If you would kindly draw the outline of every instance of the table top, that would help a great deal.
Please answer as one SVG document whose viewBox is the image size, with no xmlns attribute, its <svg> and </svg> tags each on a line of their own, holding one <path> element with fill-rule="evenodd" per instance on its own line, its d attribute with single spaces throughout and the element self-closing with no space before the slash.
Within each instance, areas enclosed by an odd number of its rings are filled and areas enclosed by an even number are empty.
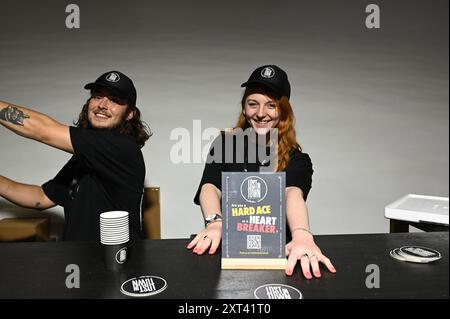
<svg viewBox="0 0 450 319">
<path fill-rule="evenodd" d="M 449 259 L 448 255 L 449 239 L 448 232 L 434 233 L 371 234 L 355 235 L 329 235 L 315 236 L 316 242 L 322 250 L 333 262 L 337 270 L 337 274 L 331 274 L 322 267 L 322 278 L 307 280 L 302 276 L 298 264 L 294 276 L 289 277 L 285 275 L 283 270 L 221 270 L 221 254 L 197 256 L 185 248 L 189 239 L 148 240 L 134 243 L 130 251 L 130 257 L 123 271 L 119 272 L 106 271 L 103 262 L 103 250 L 99 244 L 91 243 L 62 242 L 40 243 L 0 243 L 0 298 L 132 298 L 120 293 L 120 285 L 129 278 L 147 275 L 157 276 L 167 280 L 167 288 L 158 294 L 147 298 L 188 299 L 254 299 L 254 292 L 257 287 L 267 284 L 283 284 L 297 288 L 305 299 L 320 298 L 449 298 Z M 391 249 L 407 245 L 424 246 L 438 250 L 442 255 L 442 260 L 428 264 L 417 264 L 399 261 L 388 256 Z M 68 264 L 77 264 L 80 270 L 80 288 L 66 288 L 66 278 L 71 274 L 65 272 Z M 366 280 L 373 270 L 371 264 L 379 267 L 379 288 L 367 288 Z"/>
</svg>

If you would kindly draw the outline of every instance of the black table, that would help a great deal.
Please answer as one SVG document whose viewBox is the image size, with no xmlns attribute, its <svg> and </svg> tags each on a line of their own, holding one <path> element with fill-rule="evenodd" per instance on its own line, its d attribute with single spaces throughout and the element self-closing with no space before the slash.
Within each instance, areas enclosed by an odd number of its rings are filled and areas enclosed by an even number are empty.
<svg viewBox="0 0 450 319">
<path fill-rule="evenodd" d="M 138 242 L 133 246 L 127 266 L 123 272 L 117 273 L 106 271 L 103 264 L 101 245 L 90 243 L 0 243 L 0 298 L 131 298 L 120 293 L 120 284 L 127 279 L 142 275 L 152 275 L 164 278 L 169 285 L 162 293 L 147 298 L 171 298 L 188 299 L 195 298 L 254 299 L 254 290 L 260 285 L 274 283 L 290 285 L 300 290 L 305 299 L 318 298 L 449 298 L 449 262 L 448 253 L 449 241 L 448 232 L 429 233 L 377 234 L 355 235 L 338 235 L 316 236 L 316 241 L 326 255 L 330 257 L 337 269 L 336 275 L 329 273 L 323 269 L 322 278 L 309 280 L 300 275 L 298 265 L 294 276 L 288 277 L 281 270 L 220 270 L 220 254 L 198 256 L 185 249 L 189 239 L 155 240 Z M 415 264 L 394 260 L 389 255 L 389 250 L 405 245 L 418 245 L 433 248 L 441 252 L 442 260 L 428 264 Z M 80 288 L 66 289 L 66 268 L 67 264 L 77 264 L 80 268 Z M 367 289 L 366 278 L 371 274 L 366 272 L 367 265 L 378 265 L 380 272 L 380 288 Z"/>
</svg>

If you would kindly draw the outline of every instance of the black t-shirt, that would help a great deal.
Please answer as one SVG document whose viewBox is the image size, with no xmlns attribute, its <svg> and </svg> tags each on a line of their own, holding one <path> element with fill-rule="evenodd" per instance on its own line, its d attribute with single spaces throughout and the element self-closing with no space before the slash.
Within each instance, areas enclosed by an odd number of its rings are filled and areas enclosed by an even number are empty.
<svg viewBox="0 0 450 319">
<path fill-rule="evenodd" d="M 199 205 L 200 192 L 203 185 L 207 183 L 211 183 L 221 191 L 222 185 L 222 181 L 221 172 L 258 172 L 262 166 L 268 166 L 262 164 L 256 155 L 256 161 L 248 163 L 246 154 L 240 158 L 244 158 L 244 163 L 240 163 L 236 161 L 235 155 L 232 162 L 227 163 L 225 156 L 226 151 L 224 147 L 223 139 L 217 138 L 212 144 L 199 186 L 194 199 L 195 204 Z M 296 186 L 302 190 L 305 202 L 312 185 L 312 181 L 313 169 L 311 159 L 307 153 L 302 153 L 300 150 L 292 148 L 289 154 L 290 158 L 287 167 L 283 170 L 286 174 L 286 187 Z M 219 146 L 222 150 L 222 160 L 219 164 L 214 159 L 214 152 Z M 249 142 L 245 147 L 245 152 L 250 152 L 247 150 L 258 146 Z M 287 230 L 287 240 L 290 241 L 291 235 L 288 227 Z M 233 152 L 238 153 L 236 150 L 236 142 L 233 145 Z"/>
<path fill-rule="evenodd" d="M 55 177 L 42 186 L 45 193 L 54 203 L 64 207 L 65 223 L 63 240 L 70 241 L 100 241 L 99 215 L 104 211 L 121 210 L 129 212 L 130 240 L 143 238 L 141 205 L 144 187 L 145 171 L 145 165 L 140 147 L 134 138 L 112 130 L 99 130 L 70 127 L 70 134 L 74 155 Z"/>
</svg>

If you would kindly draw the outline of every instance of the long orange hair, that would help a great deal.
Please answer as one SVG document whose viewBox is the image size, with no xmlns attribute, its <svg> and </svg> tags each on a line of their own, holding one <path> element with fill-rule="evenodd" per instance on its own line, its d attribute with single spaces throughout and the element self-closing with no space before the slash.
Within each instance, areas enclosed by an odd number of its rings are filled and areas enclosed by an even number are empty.
<svg viewBox="0 0 450 319">
<path fill-rule="evenodd" d="M 287 167 L 289 160 L 289 154 L 292 149 L 297 149 L 302 152 L 302 149 L 296 138 L 295 123 L 295 117 L 290 102 L 286 96 L 278 97 L 267 88 L 262 86 L 252 87 L 247 87 L 242 98 L 241 103 L 242 111 L 241 111 L 235 128 L 239 128 L 244 130 L 252 126 L 248 122 L 244 114 L 245 103 L 248 96 L 255 93 L 263 94 L 276 101 L 276 106 L 280 116 L 279 122 L 276 127 L 278 130 L 278 143 L 277 148 L 278 160 L 278 164 L 275 171 L 282 171 Z"/>
</svg>

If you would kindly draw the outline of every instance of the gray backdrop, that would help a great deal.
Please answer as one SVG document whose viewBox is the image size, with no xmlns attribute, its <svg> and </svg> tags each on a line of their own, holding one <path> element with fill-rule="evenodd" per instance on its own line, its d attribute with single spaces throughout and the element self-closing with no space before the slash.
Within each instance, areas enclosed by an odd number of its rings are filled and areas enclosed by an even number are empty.
<svg viewBox="0 0 450 319">
<path fill-rule="evenodd" d="M 0 99 L 31 107 L 69 125 L 76 118 L 88 95 L 82 86 L 107 70 L 117 69 L 131 76 L 138 90 L 138 104 L 155 134 L 143 149 L 147 168 L 147 185 L 161 186 L 163 238 L 185 237 L 203 227 L 200 210 L 192 202 L 203 168 L 201 163 L 175 164 L 170 161 L 170 151 L 176 141 L 170 140 L 170 132 L 177 127 L 184 127 L 193 133 L 193 119 L 201 120 L 202 129 L 210 127 L 224 128 L 233 126 L 237 118 L 242 91 L 240 85 L 255 67 L 272 62 L 287 70 L 293 90 L 291 99 L 297 119 L 296 126 L 299 141 L 313 161 L 315 172 L 308 202 L 312 230 L 318 234 L 388 232 L 388 223 L 384 216 L 384 206 L 408 193 L 441 196 L 448 196 L 449 178 L 449 125 L 448 0 L 392 1 L 212 1 L 208 0 L 174 1 L 75 1 L 81 9 L 81 29 L 67 29 L 65 7 L 73 1 L 47 0 L 43 1 L 1 0 L 0 5 Z M 17 136 L 0 126 L 0 174 L 25 183 L 40 184 L 53 177 L 71 155 Z M 365 7 L 370 3 L 379 4 L 381 11 L 381 29 L 365 28 Z M 0 205 L 1 217 L 17 214 L 14 208 L 2 201 Z M 54 208 L 52 212 L 60 217 L 61 210 Z"/>
</svg>

